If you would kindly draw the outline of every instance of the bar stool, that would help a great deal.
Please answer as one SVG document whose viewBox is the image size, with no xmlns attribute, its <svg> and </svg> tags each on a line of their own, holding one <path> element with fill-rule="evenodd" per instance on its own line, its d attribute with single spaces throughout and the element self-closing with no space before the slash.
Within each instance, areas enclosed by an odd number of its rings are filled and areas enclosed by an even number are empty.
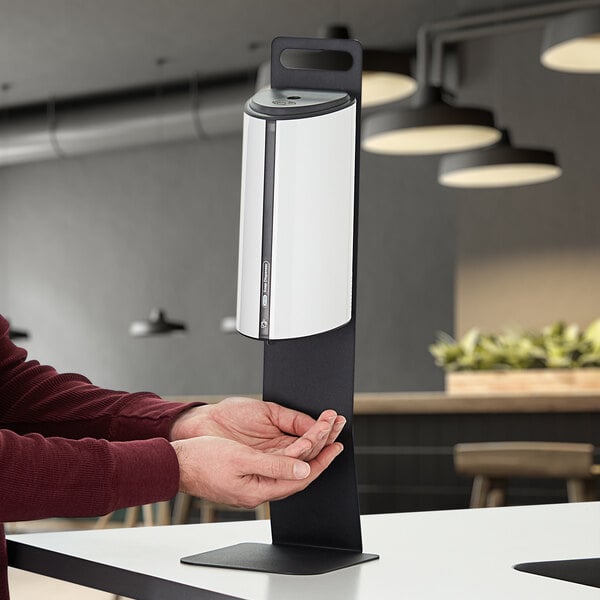
<svg viewBox="0 0 600 600">
<path fill-rule="evenodd" d="M 217 503 L 204 499 L 196 498 L 185 493 L 179 492 L 175 499 L 172 522 L 175 524 L 183 524 L 188 522 L 193 503 L 198 504 L 200 509 L 200 522 L 205 523 L 217 522 L 217 512 L 248 512 L 248 510 Z M 257 520 L 270 518 L 269 504 L 265 503 L 256 507 L 253 511 Z"/>
<path fill-rule="evenodd" d="M 594 446 L 590 444 L 576 443 L 532 442 L 488 442 L 486 443 L 461 443 L 454 446 L 454 464 L 456 472 L 461 475 L 474 477 L 470 503 L 471 508 L 501 506 L 505 503 L 506 487 L 506 480 L 510 478 L 557 478 L 566 480 L 568 500 L 572 502 L 595 500 L 595 477 L 600 476 L 600 465 L 593 465 Z"/>
<path fill-rule="evenodd" d="M 125 511 L 122 527 L 135 527 L 138 523 L 140 510 L 141 508 L 142 522 L 143 526 L 167 525 L 171 524 L 170 504 L 169 500 L 141 506 L 128 507 Z M 97 518 L 94 528 L 99 529 L 107 528 L 111 523 L 116 511 Z"/>
</svg>

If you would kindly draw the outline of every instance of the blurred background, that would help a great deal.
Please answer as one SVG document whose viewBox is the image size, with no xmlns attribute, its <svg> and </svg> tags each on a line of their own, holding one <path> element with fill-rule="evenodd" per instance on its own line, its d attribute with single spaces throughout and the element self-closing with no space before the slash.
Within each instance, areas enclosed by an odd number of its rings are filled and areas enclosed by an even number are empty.
<svg viewBox="0 0 600 600">
<path fill-rule="evenodd" d="M 356 403 L 355 436 L 361 510 L 365 513 L 457 508 L 486 504 L 548 503 L 590 498 L 598 491 L 588 462 L 600 462 L 593 446 L 600 447 L 600 374 L 587 391 L 573 390 L 571 378 L 555 393 L 531 391 L 531 380 L 517 382 L 509 391 L 446 394 L 444 373 L 428 351 L 440 330 L 460 339 L 473 328 L 492 333 L 508 328 L 536 331 L 557 320 L 586 326 L 600 315 L 599 76 L 546 69 L 539 60 L 548 20 L 543 10 L 569 3 L 528 0 L 304 0 L 300 2 L 223 0 L 0 0 L 0 312 L 10 320 L 15 339 L 32 357 L 63 371 L 83 373 L 99 386 L 132 391 L 149 390 L 167 396 L 258 394 L 262 384 L 262 345 L 232 332 L 231 317 L 235 317 L 243 104 L 256 90 L 258 68 L 268 60 L 271 39 L 280 35 L 315 36 L 331 25 L 342 25 L 369 50 L 409 51 L 413 78 L 419 65 L 421 84 L 441 83 L 455 105 L 492 110 L 496 127 L 509 130 L 513 146 L 552 150 L 563 174 L 552 181 L 517 187 L 453 188 L 437 183 L 441 155 L 361 153 L 356 390 L 365 393 Z M 106 598 L 102 594 L 13 570 L 11 587 L 14 598 Z M 460 442 L 523 442 L 559 443 L 559 447 L 493 447 L 510 467 L 487 498 L 481 478 L 477 499 L 471 477 L 485 474 L 487 455 L 477 446 L 456 451 Z M 132 322 L 143 329 L 153 308 L 187 328 L 165 336 L 131 337 Z M 573 335 L 560 328 L 548 336 L 570 357 L 579 355 Z M 12 525 L 11 530 L 94 526 L 61 522 Z M 529 16 L 503 29 L 506 12 L 532 6 Z M 474 365 L 479 348 L 471 335 L 462 349 Z M 479 32 L 466 26 L 471 15 L 490 15 Z M 211 519 L 249 518 L 212 506 Z M 200 520 L 202 514 L 188 497 L 188 513 L 179 520 Z M 412 99 L 406 97 L 383 108 L 409 110 Z M 512 347 L 526 363 L 522 339 Z M 564 486 L 574 472 L 580 488 Z M 426 42 L 415 60 L 417 38 Z M 572 2 L 574 8 L 599 2 Z M 364 107 L 366 118 L 377 109 Z M 575 449 L 560 444 L 584 443 Z"/>
<path fill-rule="evenodd" d="M 262 350 L 252 341 L 222 332 L 221 321 L 235 313 L 242 105 L 254 91 L 257 68 L 268 58 L 271 39 L 278 35 L 315 35 L 325 26 L 342 22 L 366 48 L 413 48 L 420 25 L 473 13 L 491 12 L 534 3 L 493 0 L 385 0 L 335 2 L 143 1 L 1 0 L 0 33 L 0 195 L 0 307 L 14 325 L 32 332 L 24 344 L 31 356 L 63 370 L 84 373 L 100 386 L 174 394 L 260 392 Z M 385 156 L 362 152 L 361 177 L 356 387 L 362 391 L 443 389 L 443 376 L 426 349 L 439 330 L 460 334 L 475 324 L 487 330 L 513 324 L 534 328 L 559 319 L 585 324 L 598 315 L 600 248 L 600 204 L 597 200 L 599 122 L 595 99 L 600 95 L 600 78 L 549 71 L 538 61 L 543 27 L 466 41 L 458 47 L 460 74 L 456 103 L 490 108 L 518 145 L 553 148 L 565 172 L 558 181 L 509 189 L 458 190 L 440 186 L 436 180 L 438 156 Z M 182 141 L 171 141 L 168 121 L 174 98 L 191 86 L 198 86 L 198 101 L 206 107 L 206 131 L 193 131 Z M 127 334 L 130 322 L 147 317 L 151 307 L 162 307 L 189 326 L 186 336 L 134 339 Z M 72 149 L 77 147 L 77 127 L 97 130 L 95 150 L 60 152 L 46 131 L 64 124 Z M 142 119 L 152 141 L 126 149 L 128 135 L 133 145 Z M 44 148 L 33 137 L 45 131 Z M 29 146 L 29 152 L 16 150 L 18 144 Z"/>
</svg>

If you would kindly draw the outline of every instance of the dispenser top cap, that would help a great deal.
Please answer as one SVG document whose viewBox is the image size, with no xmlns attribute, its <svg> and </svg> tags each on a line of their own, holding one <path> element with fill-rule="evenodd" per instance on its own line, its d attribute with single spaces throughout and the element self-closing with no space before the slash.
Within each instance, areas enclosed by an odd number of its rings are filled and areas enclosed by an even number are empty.
<svg viewBox="0 0 600 600">
<path fill-rule="evenodd" d="M 246 112 L 252 115 L 264 118 L 274 117 L 279 118 L 300 118 L 304 116 L 314 116 L 334 112 L 351 104 L 352 100 L 347 92 L 264 88 L 256 93 L 249 101 L 246 106 Z"/>
</svg>

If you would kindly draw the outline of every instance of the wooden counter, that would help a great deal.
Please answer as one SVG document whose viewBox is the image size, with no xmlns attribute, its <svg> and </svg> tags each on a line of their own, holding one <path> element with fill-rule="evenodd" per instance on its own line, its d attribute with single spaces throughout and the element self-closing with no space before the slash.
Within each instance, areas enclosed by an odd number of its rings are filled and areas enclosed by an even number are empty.
<svg viewBox="0 0 600 600">
<path fill-rule="evenodd" d="M 360 393 L 355 395 L 355 414 L 418 414 L 499 413 L 600 412 L 600 394 L 581 393 L 577 394 L 513 394 L 459 395 L 442 392 L 421 392 L 403 393 Z"/>
<path fill-rule="evenodd" d="M 355 415 L 429 414 L 528 413 L 579 413 L 600 412 L 600 393 L 514 394 L 459 395 L 442 392 L 383 392 L 379 393 L 355 393 Z M 226 396 L 218 395 L 199 395 L 197 396 L 171 396 L 167 398 L 174 401 L 216 403 Z M 259 399 L 258 395 L 248 395 Z"/>
</svg>

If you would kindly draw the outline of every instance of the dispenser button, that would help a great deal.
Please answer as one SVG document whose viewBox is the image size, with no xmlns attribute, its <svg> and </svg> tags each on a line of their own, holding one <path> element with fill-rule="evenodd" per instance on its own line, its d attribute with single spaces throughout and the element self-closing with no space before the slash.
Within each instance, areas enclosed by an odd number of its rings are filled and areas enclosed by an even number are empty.
<svg viewBox="0 0 600 600">
<path fill-rule="evenodd" d="M 263 294 L 262 299 L 262 306 L 265 307 L 267 306 L 268 302 L 268 296 L 265 294 Z"/>
</svg>

